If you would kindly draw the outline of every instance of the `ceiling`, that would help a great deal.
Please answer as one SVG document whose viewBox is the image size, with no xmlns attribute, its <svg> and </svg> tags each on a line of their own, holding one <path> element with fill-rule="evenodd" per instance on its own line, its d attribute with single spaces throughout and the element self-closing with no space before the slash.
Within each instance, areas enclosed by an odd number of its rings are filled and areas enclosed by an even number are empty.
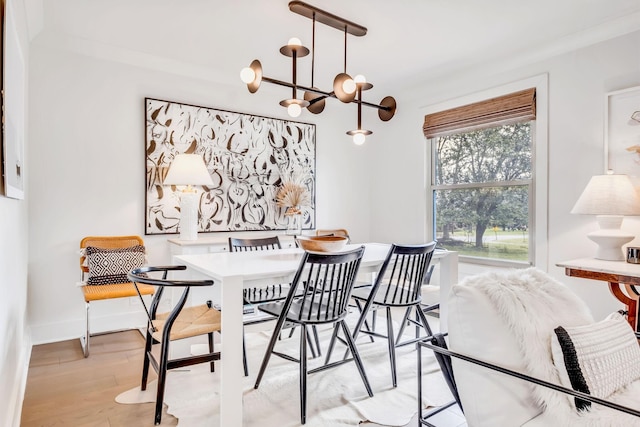
<svg viewBox="0 0 640 427">
<path fill-rule="evenodd" d="M 640 0 L 319 0 L 307 0 L 310 4 L 368 28 L 368 34 L 363 37 L 348 36 L 347 72 L 354 75 L 362 72 L 382 95 L 409 87 L 412 83 L 458 72 L 488 62 L 519 61 L 551 55 L 640 29 Z M 286 81 L 291 81 L 291 60 L 278 52 L 290 37 L 297 36 L 310 49 L 312 34 L 312 20 L 289 11 L 288 0 L 61 0 L 52 1 L 26 0 L 30 32 L 36 43 L 64 39 L 68 45 L 90 45 L 92 52 L 102 50 L 106 55 L 153 58 L 196 69 L 213 80 L 240 84 L 239 71 L 254 59 L 261 59 L 265 76 Z M 343 32 L 318 23 L 316 29 L 315 86 L 328 90 L 334 76 L 344 68 Z M 311 56 L 299 60 L 297 83 L 310 86 Z"/>
</svg>

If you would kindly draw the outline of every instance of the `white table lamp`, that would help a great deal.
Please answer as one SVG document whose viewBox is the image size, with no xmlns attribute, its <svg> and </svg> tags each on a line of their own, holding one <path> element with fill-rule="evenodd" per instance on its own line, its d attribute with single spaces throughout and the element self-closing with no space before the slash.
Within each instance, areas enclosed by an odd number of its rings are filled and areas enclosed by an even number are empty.
<svg viewBox="0 0 640 427">
<path fill-rule="evenodd" d="M 596 258 L 605 260 L 620 261 L 625 259 L 622 249 L 623 245 L 633 240 L 635 236 L 620 229 L 624 216 L 631 216 L 640 215 L 640 199 L 631 181 L 627 175 L 615 174 L 593 176 L 589 182 L 570 213 L 596 215 L 600 229 L 588 234 L 588 238 L 595 242 L 598 246 Z"/>
<path fill-rule="evenodd" d="M 196 154 L 180 154 L 175 157 L 163 182 L 164 185 L 182 185 L 186 186 L 182 191 L 180 197 L 180 218 L 179 227 L 181 240 L 197 240 L 198 226 L 198 197 L 196 189 L 191 186 L 196 185 L 214 185 L 211 177 L 201 156 Z"/>
</svg>

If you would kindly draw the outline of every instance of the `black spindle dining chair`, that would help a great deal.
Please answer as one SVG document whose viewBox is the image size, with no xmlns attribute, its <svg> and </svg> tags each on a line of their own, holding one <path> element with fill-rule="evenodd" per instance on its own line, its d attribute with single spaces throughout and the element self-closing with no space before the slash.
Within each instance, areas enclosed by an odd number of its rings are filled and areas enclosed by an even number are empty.
<svg viewBox="0 0 640 427">
<path fill-rule="evenodd" d="M 356 365 L 369 396 L 374 396 L 350 331 L 345 321 L 348 310 L 348 304 L 364 250 L 364 246 L 351 251 L 338 253 L 315 253 L 305 252 L 299 267 L 296 273 L 286 300 L 262 305 L 258 309 L 279 317 L 263 359 L 262 363 L 254 388 L 258 389 L 272 354 L 299 364 L 301 425 L 306 423 L 307 384 L 307 375 L 353 361 Z M 335 336 L 342 329 L 345 341 L 353 357 L 328 365 L 326 364 L 310 370 L 307 369 L 307 326 L 333 324 Z M 279 332 L 286 322 L 301 326 L 300 337 L 300 352 L 298 358 L 275 350 Z"/>
<path fill-rule="evenodd" d="M 388 346 L 393 387 L 397 387 L 396 360 L 395 348 L 414 343 L 433 334 L 421 305 L 421 287 L 428 270 L 436 244 L 435 241 L 427 244 L 417 245 L 392 245 L 372 287 L 354 289 L 352 296 L 360 312 L 360 316 L 353 332 L 354 341 L 360 333 L 371 336 L 388 339 Z M 376 310 L 386 308 L 386 321 L 387 331 L 386 335 L 376 332 L 375 328 L 368 328 L 366 324 L 367 315 L 371 312 L 375 315 Z M 402 332 L 407 321 L 412 323 L 426 331 L 426 336 L 420 336 L 400 342 Z M 391 308 L 406 307 L 398 337 L 394 337 Z M 325 364 L 329 362 L 337 338 L 332 338 L 327 352 Z M 415 312 L 415 321 L 410 316 L 411 310 Z"/>
<path fill-rule="evenodd" d="M 287 295 L 291 284 L 270 284 L 272 285 L 256 286 L 249 288 L 243 289 L 244 306 L 254 306 L 250 309 L 255 310 L 255 306 L 269 302 L 284 300 Z M 229 237 L 228 241 L 229 251 L 234 252 L 267 251 L 272 250 L 281 249 L 281 243 L 278 236 L 272 236 L 261 238 L 237 238 Z M 246 325 L 260 323 L 274 320 L 274 317 L 261 317 L 249 318 L 243 322 Z M 246 346 L 244 332 L 243 334 L 243 363 L 244 375 L 248 376 L 249 371 L 246 353 Z M 312 355 L 316 357 L 316 350 L 311 346 Z M 314 329 L 317 346 L 319 348 L 317 333 Z"/>
</svg>

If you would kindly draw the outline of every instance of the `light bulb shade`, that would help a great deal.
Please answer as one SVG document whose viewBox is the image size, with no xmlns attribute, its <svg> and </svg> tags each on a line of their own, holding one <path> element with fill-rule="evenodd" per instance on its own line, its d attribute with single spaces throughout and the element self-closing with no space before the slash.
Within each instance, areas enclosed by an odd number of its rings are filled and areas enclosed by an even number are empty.
<svg viewBox="0 0 640 427">
<path fill-rule="evenodd" d="M 627 175 L 617 174 L 610 174 L 593 176 L 590 180 L 571 211 L 574 214 L 605 215 L 620 215 L 629 216 L 640 215 L 640 199 L 631 181 Z"/>
<path fill-rule="evenodd" d="M 241 72 L 241 78 L 243 82 L 247 83 L 247 86 L 250 93 L 255 93 L 260 86 L 262 79 L 263 74 L 262 71 L 262 67 L 260 61 L 256 59 L 252 62 L 248 68 L 250 71 L 245 71 L 245 68 Z M 248 78 L 251 70 L 253 73 L 253 79 L 248 82 L 243 78 L 243 74 Z"/>
<path fill-rule="evenodd" d="M 242 81 L 246 84 L 252 83 L 255 79 L 256 75 L 254 70 L 249 67 L 246 67 L 241 70 L 240 77 Z"/>
<path fill-rule="evenodd" d="M 309 91 L 305 91 L 304 95 L 304 99 L 309 102 L 307 109 L 310 113 L 317 114 L 322 113 L 325 107 L 325 100 L 326 96 L 315 93 Z"/>
<path fill-rule="evenodd" d="M 295 51 L 297 57 L 299 58 L 307 56 L 310 52 L 309 49 L 302 45 L 300 39 L 296 37 L 291 37 L 286 45 L 281 47 L 279 52 L 283 55 L 288 57 L 292 57 Z"/>
<path fill-rule="evenodd" d="M 344 90 L 344 83 L 349 81 L 353 82 L 353 79 L 348 74 L 344 73 L 339 73 L 334 79 L 333 86 L 333 90 L 336 97 L 341 101 L 345 103 L 348 103 L 354 100 L 356 95 L 356 90 L 355 83 L 353 83 L 353 92 L 348 92 Z M 351 84 L 347 83 L 347 90 Z"/>
<path fill-rule="evenodd" d="M 288 113 L 290 116 L 295 118 L 300 116 L 302 110 L 299 104 L 293 103 L 291 103 L 287 108 Z"/>
<path fill-rule="evenodd" d="M 175 157 L 163 182 L 164 185 L 214 185 L 211 177 L 201 156 L 196 154 L 180 154 Z"/>
<path fill-rule="evenodd" d="M 299 117 L 302 108 L 306 108 L 309 104 L 309 101 L 293 98 L 291 99 L 287 99 L 280 101 L 280 105 L 287 108 L 288 114 L 292 117 Z"/>
<path fill-rule="evenodd" d="M 362 129 L 359 129 L 355 130 L 347 131 L 346 134 L 352 136 L 353 138 L 353 142 L 357 145 L 361 145 L 365 142 L 366 136 L 372 134 L 372 131 Z"/>
<path fill-rule="evenodd" d="M 342 85 L 342 89 L 345 93 L 350 94 L 354 93 L 356 91 L 357 87 L 357 86 L 354 80 L 350 79 L 347 79 L 343 81 Z"/>
<path fill-rule="evenodd" d="M 362 133 L 357 133 L 353 135 L 353 142 L 357 145 L 363 145 L 366 139 L 366 136 Z"/>
<path fill-rule="evenodd" d="M 396 110 L 396 100 L 392 96 L 388 96 L 383 98 L 380 104 L 382 108 L 378 109 L 378 114 L 381 121 L 388 121 L 392 119 L 395 114 Z"/>
<path fill-rule="evenodd" d="M 368 89 L 374 88 L 372 84 L 367 82 L 365 76 L 361 74 L 357 74 L 353 79 L 353 81 L 355 85 L 355 87 L 360 89 L 363 91 L 370 90 Z"/>
<path fill-rule="evenodd" d="M 366 83 L 366 79 L 364 75 L 360 74 L 357 74 L 353 79 L 356 84 L 362 84 Z"/>
</svg>

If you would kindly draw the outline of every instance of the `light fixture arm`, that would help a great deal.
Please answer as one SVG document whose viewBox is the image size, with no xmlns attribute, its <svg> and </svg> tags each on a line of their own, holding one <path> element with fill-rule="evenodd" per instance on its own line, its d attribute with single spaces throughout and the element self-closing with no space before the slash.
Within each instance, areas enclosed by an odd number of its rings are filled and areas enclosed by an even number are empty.
<svg viewBox="0 0 640 427">
<path fill-rule="evenodd" d="M 295 49 L 294 49 L 292 53 L 292 99 L 296 99 L 297 97 L 296 88 L 297 90 L 297 53 Z"/>
<path fill-rule="evenodd" d="M 312 47 L 311 52 L 312 56 L 311 73 L 311 87 L 314 87 L 314 80 L 315 58 L 315 31 L 316 17 L 316 13 L 314 10 L 313 15 L 312 22 Z"/>
<path fill-rule="evenodd" d="M 347 73 L 347 26 L 345 26 L 344 29 L 344 73 Z"/>
<path fill-rule="evenodd" d="M 357 96 L 356 100 L 357 104 L 357 129 L 360 130 L 362 129 L 361 121 L 361 117 L 362 103 L 363 105 L 362 98 L 362 86 L 358 84 L 357 89 Z"/>
<path fill-rule="evenodd" d="M 299 85 L 292 83 L 268 77 L 263 75 L 261 80 L 269 83 L 291 88 L 294 88 L 309 92 L 311 92 L 328 97 L 337 98 L 333 92 L 327 92 L 316 88 Z M 380 105 L 372 103 L 362 100 L 355 100 L 349 101 L 351 102 L 360 103 L 368 107 L 375 108 L 387 112 L 395 111 L 395 106 L 386 105 L 380 104 Z"/>
</svg>

